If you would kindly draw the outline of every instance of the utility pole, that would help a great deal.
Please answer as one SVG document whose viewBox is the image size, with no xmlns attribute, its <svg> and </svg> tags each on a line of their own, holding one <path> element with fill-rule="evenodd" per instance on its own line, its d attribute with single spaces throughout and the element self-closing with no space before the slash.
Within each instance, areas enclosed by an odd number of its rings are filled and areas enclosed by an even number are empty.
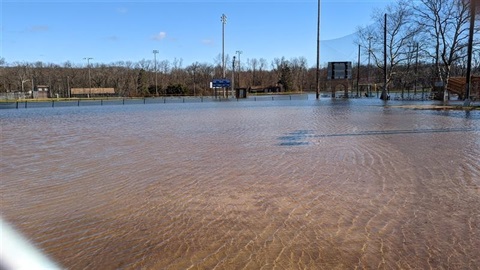
<svg viewBox="0 0 480 270">
<path fill-rule="evenodd" d="M 237 50 L 236 53 L 238 56 L 238 78 L 237 76 L 238 80 L 238 87 L 241 87 L 240 79 L 241 67 L 241 54 L 244 52 L 242 51 Z"/>
<path fill-rule="evenodd" d="M 158 98 L 159 94 L 158 91 L 157 74 L 157 65 L 156 54 L 160 51 L 156 50 L 153 50 L 154 57 L 154 61 L 155 77 L 155 87 L 156 95 Z"/>
<path fill-rule="evenodd" d="M 471 1 L 470 2 L 470 18 L 469 35 L 467 52 L 467 63 L 466 78 L 466 82 L 465 97 L 464 106 L 470 106 L 471 100 L 470 101 L 471 87 L 471 68 L 472 62 L 473 40 L 475 22 L 476 6 L 476 4 L 477 0 L 473 0 Z"/>
<path fill-rule="evenodd" d="M 193 88 L 194 96 L 196 96 L 196 71 L 198 66 L 198 62 L 194 62 L 196 63 L 192 64 L 193 70 Z"/>
<path fill-rule="evenodd" d="M 232 68 L 232 81 L 231 86 L 232 92 L 232 96 L 236 95 L 235 94 L 235 66 L 236 57 L 234 56 L 233 55 Z"/>
<path fill-rule="evenodd" d="M 67 84 L 68 98 L 71 98 L 71 91 L 70 87 L 69 76 L 67 76 Z"/>
<path fill-rule="evenodd" d="M 316 98 L 318 101 L 320 94 L 320 22 L 321 6 L 321 2 L 322 1 L 318 0 L 317 23 L 317 49 L 316 54 L 317 52 L 316 61 L 317 59 L 316 66 Z"/>
<path fill-rule="evenodd" d="M 388 99 L 387 94 L 387 84 L 388 80 L 387 71 L 387 14 L 385 14 L 384 17 L 384 86 L 382 90 L 382 93 L 380 98 L 383 100 L 387 100 Z"/>
<path fill-rule="evenodd" d="M 414 96 L 416 96 L 417 92 L 417 86 L 418 70 L 418 65 L 419 49 L 419 44 L 417 41 L 416 46 L 416 54 L 415 69 L 414 86 Z"/>
<path fill-rule="evenodd" d="M 371 51 L 371 41 L 373 37 L 371 36 L 369 36 L 368 39 L 369 43 L 368 54 L 368 67 L 367 76 L 368 92 L 369 92 L 368 94 L 370 97 L 371 93 L 370 76 L 370 69 Z"/>
<path fill-rule="evenodd" d="M 356 87 L 357 93 L 357 99 L 359 96 L 359 89 L 360 73 L 360 56 L 361 50 L 361 46 L 359 43 L 358 48 L 358 55 L 357 72 L 357 89 Z"/>
<path fill-rule="evenodd" d="M 224 46 L 224 41 L 225 25 L 227 21 L 227 18 L 225 14 L 222 14 L 221 18 L 222 26 L 222 75 L 224 80 L 226 76 L 225 63 Z M 224 97 L 226 97 L 225 88 L 224 86 L 223 91 Z"/>
<path fill-rule="evenodd" d="M 90 60 L 94 58 L 90 57 L 85 57 L 84 60 L 87 60 L 88 73 L 89 83 L 89 91 L 88 98 L 90 98 L 91 92 L 91 79 L 90 64 Z"/>
</svg>

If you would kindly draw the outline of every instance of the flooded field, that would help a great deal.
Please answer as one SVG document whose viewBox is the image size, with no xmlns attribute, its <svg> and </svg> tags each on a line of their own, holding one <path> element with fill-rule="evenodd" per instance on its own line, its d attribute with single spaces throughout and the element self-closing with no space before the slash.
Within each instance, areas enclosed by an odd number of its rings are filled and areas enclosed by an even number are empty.
<svg viewBox="0 0 480 270">
<path fill-rule="evenodd" d="M 197 104 L 166 104 L 48 108 L 0 111 L 1 215 L 62 267 L 70 269 L 370 269 L 480 269 L 480 111 L 423 111 L 385 106 L 378 100 L 325 100 L 243 102 L 216 102 Z"/>
</svg>

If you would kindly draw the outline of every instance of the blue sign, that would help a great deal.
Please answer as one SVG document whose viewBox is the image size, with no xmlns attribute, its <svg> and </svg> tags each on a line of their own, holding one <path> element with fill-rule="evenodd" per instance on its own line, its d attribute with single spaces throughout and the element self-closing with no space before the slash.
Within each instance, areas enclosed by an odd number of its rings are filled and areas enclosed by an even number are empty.
<svg viewBox="0 0 480 270">
<path fill-rule="evenodd" d="M 230 87 L 231 85 L 230 80 L 226 79 L 214 79 L 212 82 L 212 87 Z"/>
</svg>

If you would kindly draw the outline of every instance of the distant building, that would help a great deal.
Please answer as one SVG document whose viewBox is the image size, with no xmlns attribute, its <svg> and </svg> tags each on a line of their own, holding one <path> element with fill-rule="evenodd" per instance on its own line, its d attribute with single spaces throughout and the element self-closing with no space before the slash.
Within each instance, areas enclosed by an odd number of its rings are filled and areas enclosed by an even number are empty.
<svg viewBox="0 0 480 270">
<path fill-rule="evenodd" d="M 235 91 L 235 95 L 237 99 L 242 99 L 247 98 L 247 90 L 249 89 L 245 88 L 236 88 Z"/>
<path fill-rule="evenodd" d="M 36 85 L 33 90 L 32 95 L 32 97 L 36 99 L 40 99 L 49 98 L 50 96 L 50 87 L 46 85 Z"/>
<path fill-rule="evenodd" d="M 278 85 L 274 86 L 252 86 L 248 88 L 248 92 L 251 93 L 274 93 L 283 92 L 283 87 Z"/>
</svg>

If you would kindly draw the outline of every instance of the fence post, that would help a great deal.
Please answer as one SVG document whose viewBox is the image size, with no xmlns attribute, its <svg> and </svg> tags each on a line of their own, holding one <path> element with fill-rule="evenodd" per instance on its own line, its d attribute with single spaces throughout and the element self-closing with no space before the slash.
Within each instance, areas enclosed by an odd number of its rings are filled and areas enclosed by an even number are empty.
<svg viewBox="0 0 480 270">
<path fill-rule="evenodd" d="M 16 109 L 18 109 L 18 100 L 16 103 Z"/>
<path fill-rule="evenodd" d="M 77 105 L 79 108 L 80 104 L 80 99 L 78 99 L 77 101 Z"/>
<path fill-rule="evenodd" d="M 125 105 L 125 99 L 122 99 L 122 105 Z"/>
<path fill-rule="evenodd" d="M 54 108 L 54 100 L 52 100 L 52 108 Z"/>
<path fill-rule="evenodd" d="M 103 106 L 103 99 L 101 99 L 101 106 Z"/>
<path fill-rule="evenodd" d="M 27 107 L 27 101 L 25 101 L 25 110 Z"/>
</svg>

